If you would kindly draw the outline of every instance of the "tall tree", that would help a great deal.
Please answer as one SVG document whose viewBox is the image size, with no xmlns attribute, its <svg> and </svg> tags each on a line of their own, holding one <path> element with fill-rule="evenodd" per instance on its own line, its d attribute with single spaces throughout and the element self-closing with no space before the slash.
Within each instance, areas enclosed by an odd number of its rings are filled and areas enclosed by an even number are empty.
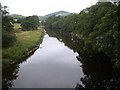
<svg viewBox="0 0 120 90">
<path fill-rule="evenodd" d="M 8 16 L 9 12 L 8 11 L 8 7 L 7 6 L 3 6 L 2 8 L 1 6 L 2 21 L 2 46 L 3 48 L 8 47 L 13 44 L 13 42 L 17 41 L 16 40 L 16 36 L 13 32 L 13 25 L 12 25 L 10 17 Z"/>
</svg>

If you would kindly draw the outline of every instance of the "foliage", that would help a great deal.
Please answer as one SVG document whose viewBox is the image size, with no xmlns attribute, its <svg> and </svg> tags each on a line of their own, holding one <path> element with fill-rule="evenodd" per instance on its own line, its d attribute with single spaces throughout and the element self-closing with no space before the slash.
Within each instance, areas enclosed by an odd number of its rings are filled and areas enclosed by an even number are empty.
<svg viewBox="0 0 120 90">
<path fill-rule="evenodd" d="M 3 49 L 4 47 L 8 47 L 14 44 L 12 43 L 16 41 L 16 37 L 14 33 L 3 32 L 2 35 L 2 43 Z"/>
<path fill-rule="evenodd" d="M 48 18 L 45 23 L 46 29 L 57 30 L 65 32 L 68 32 L 73 33 L 80 36 L 80 37 L 84 39 L 84 46 L 82 50 L 81 48 L 81 52 L 85 52 L 89 54 L 87 55 L 91 55 L 97 51 L 98 52 L 102 52 L 111 58 L 111 59 L 120 66 L 120 63 L 119 64 L 118 63 L 120 60 L 119 55 L 120 57 L 120 49 L 118 45 L 120 45 L 119 37 L 120 35 L 120 31 L 119 33 L 118 28 L 120 25 L 117 23 L 120 23 L 119 16 L 120 8 L 119 10 L 120 5 L 118 5 L 118 6 L 109 2 L 100 2 L 95 5 L 94 5 L 89 8 L 87 8 L 81 11 L 78 15 L 74 14 L 68 16 L 62 17 L 57 17 L 53 16 Z"/>
<path fill-rule="evenodd" d="M 23 31 L 25 32 L 22 31 L 18 33 L 16 33 L 17 39 L 15 43 L 13 43 L 15 44 L 7 48 L 4 48 L 3 51 L 2 56 L 3 54 L 3 61 L 2 59 L 3 63 L 3 68 L 8 66 L 14 61 L 17 59 L 21 59 L 21 56 L 22 58 L 24 54 L 25 56 L 27 51 L 35 46 L 37 46 L 35 45 L 39 43 L 38 42 L 42 41 L 42 38 L 44 34 L 43 31 L 43 29 L 39 29 L 41 30 L 29 31 Z"/>
<path fill-rule="evenodd" d="M 11 18 L 6 14 L 8 14 L 7 7 L 8 6 L 4 6 L 2 9 L 2 46 L 3 48 L 8 47 L 13 44 L 16 40 L 16 36 L 13 32 L 13 26 L 11 20 Z"/>
<path fill-rule="evenodd" d="M 39 20 L 38 16 L 36 16 L 32 15 L 34 16 L 29 16 L 22 20 L 21 26 L 23 31 L 32 30 L 36 30 L 38 28 L 39 24 Z"/>
</svg>

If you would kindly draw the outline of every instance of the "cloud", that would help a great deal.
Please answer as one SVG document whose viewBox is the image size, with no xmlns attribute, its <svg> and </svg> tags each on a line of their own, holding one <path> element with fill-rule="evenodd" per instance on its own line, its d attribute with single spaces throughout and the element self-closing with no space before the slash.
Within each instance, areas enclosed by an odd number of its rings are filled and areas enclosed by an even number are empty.
<svg viewBox="0 0 120 90">
<path fill-rule="evenodd" d="M 71 12 L 76 12 L 78 13 L 83 9 L 87 7 L 89 7 L 93 4 L 94 4 L 99 0 L 3 0 L 1 1 L 3 5 L 7 5 L 9 7 L 10 11 L 10 13 L 13 13 L 25 15 L 43 15 L 57 11 L 62 10 L 68 11 Z"/>
</svg>

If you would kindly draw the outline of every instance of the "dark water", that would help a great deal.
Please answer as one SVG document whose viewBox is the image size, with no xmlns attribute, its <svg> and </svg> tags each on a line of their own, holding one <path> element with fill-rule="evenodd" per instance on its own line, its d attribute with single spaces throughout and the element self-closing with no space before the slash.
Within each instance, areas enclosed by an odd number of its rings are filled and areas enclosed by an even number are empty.
<svg viewBox="0 0 120 90">
<path fill-rule="evenodd" d="M 102 52 L 98 52 L 96 51 L 92 53 L 94 54 L 89 54 L 86 52 L 84 52 L 80 53 L 80 52 L 83 48 L 84 43 L 83 40 L 75 36 L 72 35 L 74 34 L 69 34 L 61 31 L 61 32 L 56 31 L 54 30 L 55 31 L 51 31 L 49 32 L 48 30 L 49 35 L 53 36 L 57 38 L 63 42 L 64 42 L 66 46 L 67 46 L 73 50 L 75 51 L 73 52 L 78 52 L 79 56 L 78 54 L 77 58 L 82 64 L 81 66 L 84 74 L 84 78 L 80 77 L 80 81 L 81 81 L 83 85 L 84 83 L 84 87 L 82 87 L 82 85 L 81 84 L 77 84 L 76 89 L 79 90 L 79 89 L 81 90 L 81 88 L 87 88 L 95 90 L 99 89 L 102 90 L 100 89 L 115 90 L 120 90 L 120 70 L 118 70 L 113 67 L 113 63 L 111 62 L 111 58 Z"/>
<path fill-rule="evenodd" d="M 36 50 L 34 54 L 29 57 L 22 62 L 11 66 L 9 69 L 3 70 L 3 88 L 77 88 L 75 89 L 84 88 L 93 88 L 91 89 L 98 88 L 104 88 L 111 89 L 120 88 L 120 74 L 115 72 L 119 72 L 113 69 L 112 64 L 110 61 L 110 58 L 101 52 L 95 54 L 97 55 L 94 56 L 89 58 L 89 57 L 85 55 L 83 56 L 80 52 L 80 48 L 82 47 L 83 41 L 80 39 L 70 34 L 65 34 L 51 31 L 51 32 L 45 35 L 42 43 L 39 48 L 39 49 Z M 82 59 L 80 59 L 86 56 L 86 60 Z"/>
</svg>

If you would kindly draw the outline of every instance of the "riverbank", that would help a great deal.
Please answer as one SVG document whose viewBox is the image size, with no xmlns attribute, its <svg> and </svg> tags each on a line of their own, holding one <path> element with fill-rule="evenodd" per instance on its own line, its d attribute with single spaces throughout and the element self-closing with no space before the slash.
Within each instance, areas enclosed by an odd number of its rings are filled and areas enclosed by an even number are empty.
<svg viewBox="0 0 120 90">
<path fill-rule="evenodd" d="M 29 55 L 36 50 L 39 46 L 38 43 L 39 45 L 42 41 L 42 37 L 43 39 L 44 33 L 43 28 L 39 28 L 38 30 L 32 31 L 26 31 L 16 32 L 17 40 L 14 44 L 15 45 L 8 47 L 10 48 L 4 48 L 2 52 L 2 57 L 3 55 L 2 60 L 2 67 L 5 68 L 16 62 L 22 58 L 27 56 Z"/>
</svg>

